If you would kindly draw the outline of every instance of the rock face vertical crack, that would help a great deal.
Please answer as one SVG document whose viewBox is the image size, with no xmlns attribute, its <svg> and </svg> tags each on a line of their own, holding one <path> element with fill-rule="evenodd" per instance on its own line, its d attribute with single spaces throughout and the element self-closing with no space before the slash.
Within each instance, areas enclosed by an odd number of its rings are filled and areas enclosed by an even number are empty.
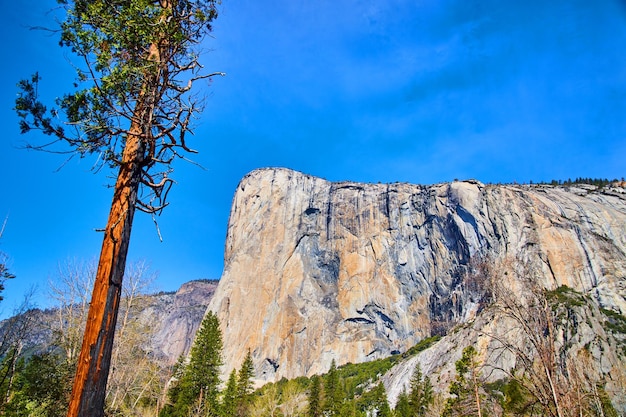
<svg viewBox="0 0 626 417">
<path fill-rule="evenodd" d="M 434 185 L 333 183 L 285 169 L 264 169 L 248 174 L 237 189 L 229 221 L 227 251 L 223 275 L 209 308 L 229 323 L 224 330 L 224 373 L 238 367 L 249 348 L 261 378 L 267 381 L 325 372 L 334 358 L 337 364 L 356 363 L 407 349 L 426 336 L 444 333 L 452 326 L 468 319 L 481 295 L 466 283 L 468 266 L 474 256 L 498 260 L 524 259 L 536 268 L 540 282 L 568 279 L 567 257 L 585 259 L 595 273 L 582 275 L 579 292 L 596 285 L 594 295 L 613 310 L 626 315 L 626 301 L 620 295 L 619 277 L 626 276 L 624 257 L 626 250 L 626 198 L 612 197 L 610 205 L 603 196 L 585 197 L 563 189 L 532 186 L 484 186 L 474 181 Z M 560 247 L 548 225 L 559 223 L 576 233 L 583 246 Z M 549 268 L 541 260 L 550 258 Z M 568 219 L 561 216 L 561 211 L 569 213 Z M 588 219 L 578 225 L 576 218 Z"/>
</svg>

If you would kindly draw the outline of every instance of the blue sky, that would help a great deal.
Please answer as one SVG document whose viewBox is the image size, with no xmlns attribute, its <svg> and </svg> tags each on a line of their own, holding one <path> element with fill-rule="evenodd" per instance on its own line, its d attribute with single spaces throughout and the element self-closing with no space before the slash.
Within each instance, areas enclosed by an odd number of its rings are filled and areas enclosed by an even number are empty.
<svg viewBox="0 0 626 417">
<path fill-rule="evenodd" d="M 486 182 L 522 182 L 581 177 L 622 178 L 626 173 L 626 2 L 612 0 L 582 1 L 422 0 L 321 0 L 313 2 L 281 0 L 223 0 L 212 37 L 206 40 L 203 60 L 207 71 L 224 71 L 228 75 L 198 88 L 207 100 L 192 145 L 200 151 L 195 160 L 206 169 L 180 163 L 175 166 L 177 183 L 170 196 L 171 205 L 158 220 L 164 241 L 160 243 L 150 216 L 136 215 L 128 261 L 147 260 L 158 275 L 157 288 L 168 291 L 193 278 L 219 278 L 223 264 L 223 245 L 232 197 L 239 179 L 252 169 L 270 166 L 288 167 L 331 180 L 432 183 L 471 178 Z M 0 69 L 0 119 L 5 132 L 0 140 L 0 164 L 3 179 L 0 218 L 9 217 L 0 248 L 9 255 L 16 279 L 8 282 L 0 309 L 6 314 L 30 286 L 38 287 L 38 305 L 46 306 L 47 279 L 56 277 L 58 265 L 70 259 L 96 259 L 102 238 L 95 230 L 105 224 L 111 197 L 111 172 L 91 173 L 92 159 L 74 159 L 64 165 L 63 156 L 20 150 L 25 140 L 36 143 L 41 137 L 20 135 L 13 109 L 17 82 L 38 70 L 42 78 L 42 94 L 54 99 L 69 89 L 74 78 L 71 53 L 57 46 L 58 36 L 29 26 L 53 26 L 55 2 L 47 0 L 2 1 L 2 38 L 12 40 L 4 46 L 5 62 Z"/>
</svg>

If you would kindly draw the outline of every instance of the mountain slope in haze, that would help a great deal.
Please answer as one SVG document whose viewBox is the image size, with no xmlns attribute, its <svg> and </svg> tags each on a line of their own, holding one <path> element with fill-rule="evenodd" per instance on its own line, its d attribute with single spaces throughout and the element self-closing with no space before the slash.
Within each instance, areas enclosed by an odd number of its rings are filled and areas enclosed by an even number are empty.
<svg viewBox="0 0 626 417">
<path fill-rule="evenodd" d="M 141 346 L 162 363 L 164 367 L 173 365 L 181 356 L 188 353 L 206 310 L 217 286 L 217 280 L 196 280 L 185 283 L 175 292 L 165 292 L 149 295 L 135 295 L 134 304 L 129 315 L 130 320 L 142 324 L 138 327 L 146 331 L 147 346 Z M 73 343 L 79 347 L 88 309 L 81 305 L 71 306 L 63 309 L 53 307 L 45 310 L 33 309 L 0 322 L 0 332 L 4 341 L 9 340 L 14 332 L 11 328 L 22 323 L 26 330 L 23 335 L 15 335 L 20 338 L 21 349 L 25 352 L 38 352 L 47 350 L 56 343 L 60 333 L 66 333 L 62 338 L 67 341 L 70 332 L 78 338 Z M 121 305 L 126 306 L 125 298 Z M 76 326 L 70 329 L 67 325 Z M 121 321 L 117 321 L 119 329 Z"/>
</svg>

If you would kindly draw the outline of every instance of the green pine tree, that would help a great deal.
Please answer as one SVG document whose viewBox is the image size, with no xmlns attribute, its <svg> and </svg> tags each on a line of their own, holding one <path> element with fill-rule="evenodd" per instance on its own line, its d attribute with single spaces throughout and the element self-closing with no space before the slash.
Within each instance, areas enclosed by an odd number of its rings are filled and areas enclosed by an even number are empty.
<svg viewBox="0 0 626 417">
<path fill-rule="evenodd" d="M 39 96 L 41 78 L 38 73 L 19 82 L 15 105 L 21 133 L 36 131 L 51 137 L 38 144 L 29 144 L 27 148 L 95 158 L 94 168 L 115 168 L 117 173 L 107 224 L 105 228 L 89 313 L 69 404 L 68 416 L 104 417 L 105 397 L 125 267 L 134 217 L 136 210 L 158 215 L 168 205 L 167 196 L 174 181 L 171 177 L 173 160 L 186 158 L 186 153 L 193 153 L 186 140 L 192 132 L 191 125 L 201 106 L 192 94 L 194 83 L 222 73 L 202 74 L 199 58 L 201 42 L 211 31 L 211 24 L 217 16 L 217 0 L 57 0 L 58 10 L 64 12 L 57 29 L 51 31 L 60 35 L 59 44 L 72 52 L 76 77 L 67 94 L 59 94 L 54 103 L 44 104 Z M 0 270 L 0 285 L 6 275 Z"/>
<path fill-rule="evenodd" d="M 387 395 L 386 390 L 381 381 L 374 390 L 375 401 L 372 407 L 376 410 L 376 417 L 391 417 L 392 413 L 387 399 Z"/>
<path fill-rule="evenodd" d="M 325 415 L 334 416 L 338 416 L 340 412 L 342 401 L 343 403 L 343 395 L 338 373 L 335 360 L 333 358 L 329 372 L 326 375 L 324 381 L 324 393 L 325 397 L 323 405 L 323 410 Z"/>
<path fill-rule="evenodd" d="M 234 368 L 230 375 L 222 397 L 221 416 L 224 417 L 234 417 L 237 413 L 237 395 L 238 387 L 236 370 L 235 372 Z"/>
<path fill-rule="evenodd" d="M 415 368 L 410 383 L 410 391 L 408 395 L 408 400 L 411 410 L 411 416 L 417 417 L 421 417 L 425 416 L 428 409 L 434 400 L 432 385 L 429 378 L 422 375 L 420 364 L 418 363 Z"/>
<path fill-rule="evenodd" d="M 209 311 L 203 320 L 197 333 L 196 338 L 190 352 L 189 362 L 180 373 L 180 378 L 170 389 L 168 394 L 171 404 L 163 409 L 159 415 L 163 417 L 169 416 L 176 417 L 187 417 L 192 409 L 200 409 L 208 416 L 218 416 L 218 401 L 220 378 L 220 368 L 222 364 L 221 352 L 223 347 L 222 336 L 217 316 Z"/>
<path fill-rule="evenodd" d="M 248 416 L 251 402 L 251 394 L 253 390 L 254 366 L 250 350 L 249 349 L 238 374 L 236 398 L 237 402 L 237 416 L 242 417 Z"/>
<path fill-rule="evenodd" d="M 396 405 L 394 410 L 396 417 L 412 417 L 412 410 L 409 401 L 409 397 L 405 389 L 403 392 L 399 394 Z"/>
<path fill-rule="evenodd" d="M 320 377 L 318 375 L 314 375 L 311 379 L 311 385 L 309 390 L 308 399 L 308 404 L 307 417 L 319 417 L 323 415 L 322 405 L 321 390 L 322 390 Z"/>
<path fill-rule="evenodd" d="M 355 417 L 359 416 L 357 407 L 357 403 L 354 399 L 350 399 L 343 402 L 340 412 L 340 417 Z"/>
</svg>

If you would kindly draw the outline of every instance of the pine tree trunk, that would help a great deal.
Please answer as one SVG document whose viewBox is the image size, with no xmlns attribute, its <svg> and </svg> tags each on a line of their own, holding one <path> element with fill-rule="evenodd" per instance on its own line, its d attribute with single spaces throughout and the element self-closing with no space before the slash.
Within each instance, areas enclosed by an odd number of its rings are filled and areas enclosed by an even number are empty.
<svg viewBox="0 0 626 417">
<path fill-rule="evenodd" d="M 140 181 L 145 146 L 141 138 L 141 127 L 135 125 L 128 136 L 115 186 L 113 199 L 105 232 L 81 350 L 67 416 L 72 417 L 103 417 L 105 397 L 115 329 L 122 287 L 122 283 Z"/>
<path fill-rule="evenodd" d="M 104 417 L 104 409 L 108 376 L 111 360 L 114 336 L 122 288 L 122 284 L 133 221 L 143 168 L 146 157 L 146 143 L 150 138 L 154 108 L 162 93 L 160 80 L 167 63 L 162 61 L 162 48 L 167 48 L 167 38 L 161 38 L 159 42 L 152 43 L 148 49 L 148 60 L 156 65 L 156 72 L 148 68 L 145 73 L 141 92 L 137 100 L 122 157 L 102 246 L 87 322 L 68 411 L 67 417 Z M 160 5 L 164 9 L 160 19 L 166 19 L 167 12 L 172 6 L 170 0 L 160 0 Z"/>
</svg>

